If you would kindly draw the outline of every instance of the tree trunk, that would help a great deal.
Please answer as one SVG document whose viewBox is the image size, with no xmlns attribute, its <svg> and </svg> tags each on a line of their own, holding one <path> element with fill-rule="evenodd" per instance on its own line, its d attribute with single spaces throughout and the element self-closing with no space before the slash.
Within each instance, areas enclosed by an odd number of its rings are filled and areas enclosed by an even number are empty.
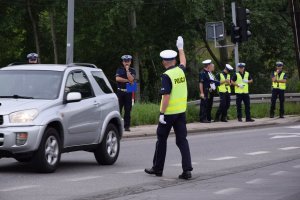
<svg viewBox="0 0 300 200">
<path fill-rule="evenodd" d="M 300 5 L 299 0 L 289 0 L 289 6 L 291 15 L 291 19 L 292 23 L 294 37 L 295 49 L 296 60 L 298 71 L 298 75 L 300 79 Z"/>
<path fill-rule="evenodd" d="M 39 40 L 38 36 L 37 25 L 36 21 L 33 16 L 31 8 L 31 1 L 29 0 L 27 0 L 27 8 L 31 23 L 32 23 L 32 25 L 34 37 L 36 49 L 36 53 L 39 54 L 39 60 L 40 64 L 42 62 L 41 59 L 40 51 Z"/>
<path fill-rule="evenodd" d="M 228 63 L 228 48 L 226 47 L 222 48 L 219 48 L 220 56 L 220 62 L 222 66 L 218 66 L 222 68 L 219 69 L 221 69 L 226 65 L 224 64 Z M 224 0 L 221 0 L 220 5 L 221 3 L 220 9 L 221 17 L 220 15 L 221 21 L 223 21 L 224 23 L 225 19 L 225 4 Z M 219 42 L 219 44 L 223 46 L 227 45 L 226 38 L 226 29 L 224 26 L 224 38 L 225 38 L 224 40 Z"/>
<path fill-rule="evenodd" d="M 50 20 L 51 34 L 53 46 L 54 59 L 54 63 L 57 64 L 58 62 L 58 58 L 57 43 L 55 31 L 55 25 L 54 20 L 56 19 L 54 19 L 56 15 L 56 11 L 54 6 L 50 12 Z"/>
</svg>

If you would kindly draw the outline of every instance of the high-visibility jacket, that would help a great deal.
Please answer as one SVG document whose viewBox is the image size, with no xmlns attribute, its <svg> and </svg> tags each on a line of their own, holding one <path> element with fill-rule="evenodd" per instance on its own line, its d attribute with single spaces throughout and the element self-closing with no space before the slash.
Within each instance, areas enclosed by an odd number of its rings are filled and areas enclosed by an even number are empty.
<svg viewBox="0 0 300 200">
<path fill-rule="evenodd" d="M 274 89 L 278 89 L 285 90 L 286 88 L 286 83 L 272 82 L 272 86 Z M 284 80 L 285 72 L 281 72 L 280 76 L 278 76 L 277 72 L 274 72 L 274 73 L 276 80 Z"/>
<path fill-rule="evenodd" d="M 235 86 L 235 93 L 240 94 L 245 94 L 249 93 L 249 89 L 248 85 L 250 84 L 243 82 L 243 79 L 240 73 L 236 73 L 237 79 L 235 82 L 237 84 L 241 84 L 245 86 L 242 88 L 241 88 L 237 86 Z M 245 71 L 244 74 L 244 80 L 248 80 L 249 78 L 249 72 Z"/>
<path fill-rule="evenodd" d="M 182 113 L 186 111 L 187 105 L 187 84 L 185 74 L 183 70 L 179 67 L 177 65 L 176 67 L 168 70 L 163 74 L 165 74 L 169 77 L 172 83 L 172 89 L 170 95 L 169 103 L 164 114 L 166 115 Z M 160 109 L 162 108 L 162 98 L 161 102 Z"/>
<path fill-rule="evenodd" d="M 226 93 L 226 92 L 231 93 L 231 91 L 230 84 L 223 82 L 225 83 L 220 84 L 218 87 L 219 92 Z M 231 80 L 230 79 L 230 74 L 227 74 L 226 77 L 226 79 L 223 73 L 220 73 L 220 82 L 225 81 L 227 79 Z"/>
</svg>

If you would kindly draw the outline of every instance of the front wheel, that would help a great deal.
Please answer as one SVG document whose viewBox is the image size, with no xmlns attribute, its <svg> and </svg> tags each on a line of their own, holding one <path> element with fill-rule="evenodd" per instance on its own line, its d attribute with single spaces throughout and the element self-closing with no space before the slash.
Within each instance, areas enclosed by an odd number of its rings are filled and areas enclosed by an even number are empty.
<svg viewBox="0 0 300 200">
<path fill-rule="evenodd" d="M 120 135 L 119 137 L 118 129 L 113 124 L 109 124 L 106 129 L 103 140 L 102 141 L 95 150 L 94 153 L 94 155 L 98 163 L 98 164 L 107 165 L 111 165 L 115 163 L 118 157 L 120 148 Z"/>
<path fill-rule="evenodd" d="M 48 128 L 47 128 L 42 139 L 39 147 L 33 158 L 33 162 L 35 166 L 39 172 L 47 173 L 51 173 L 55 171 L 56 170 L 60 160 L 61 152 L 61 144 L 60 139 L 58 135 L 58 131 L 54 128 L 50 127 Z"/>
</svg>

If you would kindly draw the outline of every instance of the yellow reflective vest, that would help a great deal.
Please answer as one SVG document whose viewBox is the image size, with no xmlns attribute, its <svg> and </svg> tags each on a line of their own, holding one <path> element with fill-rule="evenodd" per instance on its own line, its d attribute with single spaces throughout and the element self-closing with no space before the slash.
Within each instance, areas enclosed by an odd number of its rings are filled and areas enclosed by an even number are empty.
<svg viewBox="0 0 300 200">
<path fill-rule="evenodd" d="M 170 69 L 163 73 L 165 74 L 169 77 L 172 83 L 172 89 L 170 95 L 169 103 L 164 114 L 167 115 L 182 113 L 186 111 L 187 105 L 187 85 L 186 78 L 184 72 L 180 67 L 176 66 L 175 68 Z M 162 99 L 161 101 L 160 110 L 162 107 Z"/>
<path fill-rule="evenodd" d="M 245 86 L 242 88 L 241 88 L 237 86 L 235 86 L 235 93 L 238 94 L 245 94 L 249 93 L 249 89 L 248 85 L 249 85 L 248 83 L 244 83 L 243 80 L 243 79 L 240 73 L 237 72 L 236 75 L 237 76 L 237 80 L 234 82 L 237 84 L 241 84 Z M 244 74 L 244 80 L 248 80 L 249 78 L 249 72 L 245 71 Z"/>
<path fill-rule="evenodd" d="M 286 83 L 272 82 L 272 86 L 274 89 L 278 89 L 285 90 L 286 88 Z M 285 72 L 281 72 L 280 76 L 278 76 L 277 72 L 274 72 L 274 73 L 276 80 L 284 80 Z"/>
<path fill-rule="evenodd" d="M 231 93 L 231 91 L 230 84 L 223 82 L 225 83 L 221 83 L 218 87 L 219 92 L 226 93 L 226 92 Z M 227 74 L 226 77 L 226 79 L 223 73 L 220 73 L 220 82 L 225 81 L 227 79 L 231 80 L 230 79 L 230 74 Z"/>
</svg>

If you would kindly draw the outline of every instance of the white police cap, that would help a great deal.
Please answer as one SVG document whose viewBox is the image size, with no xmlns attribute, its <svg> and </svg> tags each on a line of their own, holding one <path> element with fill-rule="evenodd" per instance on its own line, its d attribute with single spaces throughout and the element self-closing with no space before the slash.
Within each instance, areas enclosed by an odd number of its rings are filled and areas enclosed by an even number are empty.
<svg viewBox="0 0 300 200">
<path fill-rule="evenodd" d="M 227 63 L 225 68 L 230 71 L 234 69 L 233 68 L 231 65 L 228 64 Z"/>
<path fill-rule="evenodd" d="M 37 59 L 38 58 L 38 54 L 34 53 L 30 53 L 27 55 L 27 59 Z"/>
<path fill-rule="evenodd" d="M 209 59 L 205 60 L 202 62 L 202 64 L 207 65 L 207 64 L 211 64 L 213 62 Z"/>
<path fill-rule="evenodd" d="M 238 63 L 237 66 L 240 67 L 245 67 L 247 65 L 244 63 Z"/>
<path fill-rule="evenodd" d="M 132 58 L 132 56 L 130 55 L 124 55 L 120 58 L 123 60 L 131 60 Z"/>
<path fill-rule="evenodd" d="M 283 66 L 283 62 L 279 61 L 277 63 L 276 61 L 276 66 Z"/>
<path fill-rule="evenodd" d="M 164 60 L 172 60 L 176 58 L 177 54 L 177 52 L 173 50 L 165 50 L 161 52 L 160 53 L 160 57 Z"/>
</svg>

